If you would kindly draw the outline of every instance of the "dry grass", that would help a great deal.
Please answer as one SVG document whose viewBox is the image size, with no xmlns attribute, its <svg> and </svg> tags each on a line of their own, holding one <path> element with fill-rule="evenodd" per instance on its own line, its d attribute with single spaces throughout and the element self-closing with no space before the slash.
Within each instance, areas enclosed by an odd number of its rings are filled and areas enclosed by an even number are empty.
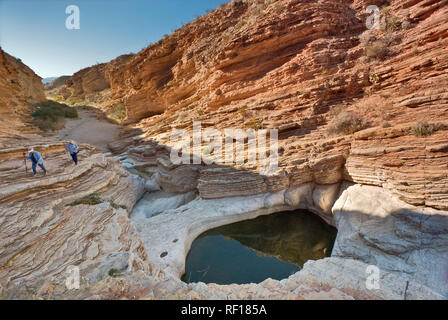
<svg viewBox="0 0 448 320">
<path fill-rule="evenodd" d="M 108 271 L 108 275 L 114 278 L 121 276 L 121 272 L 118 270 L 114 268 L 113 268 Z"/>
<path fill-rule="evenodd" d="M 238 109 L 237 112 L 240 116 L 244 118 L 247 114 L 247 112 L 246 108 L 242 107 Z"/>
<path fill-rule="evenodd" d="M 330 124 L 327 131 L 331 134 L 352 134 L 356 132 L 364 129 L 368 126 L 367 122 L 359 117 L 355 113 L 348 111 L 341 111 Z"/>
<path fill-rule="evenodd" d="M 69 204 L 66 205 L 69 206 L 75 206 L 83 204 L 86 205 L 97 205 L 99 204 L 107 201 L 114 209 L 120 209 L 118 208 L 127 209 L 127 207 L 123 205 L 118 205 L 111 200 L 107 200 L 103 198 L 98 194 L 97 193 L 93 193 L 73 202 Z"/>
<path fill-rule="evenodd" d="M 368 30 L 359 36 L 359 41 L 365 48 L 366 55 L 369 59 L 384 60 L 392 51 L 388 49 L 398 40 L 396 32 L 401 25 L 401 23 L 398 18 L 390 13 L 389 9 L 386 7 L 382 9 L 381 18 L 379 24 L 380 27 L 379 30 L 373 30 L 375 29 Z"/>
<path fill-rule="evenodd" d="M 417 137 L 426 137 L 431 135 L 438 130 L 439 130 L 441 125 L 439 123 L 435 123 L 431 124 L 424 121 L 419 121 L 410 128 L 410 133 Z"/>
<path fill-rule="evenodd" d="M 373 42 L 373 43 L 366 46 L 366 54 L 368 58 L 381 60 L 385 58 L 387 56 L 388 50 L 388 46 L 385 40 L 377 40 Z"/>
<path fill-rule="evenodd" d="M 104 202 L 104 201 L 99 194 L 95 193 L 94 193 L 80 199 L 73 202 L 67 205 L 68 206 L 75 206 L 83 204 L 88 205 L 96 205 Z"/>
<path fill-rule="evenodd" d="M 77 118 L 78 114 L 77 110 L 66 105 L 51 100 L 47 100 L 47 101 L 31 105 L 34 107 L 34 112 L 30 115 L 34 118 L 33 122 L 42 130 L 45 131 L 54 131 L 60 129 L 64 126 L 65 118 Z"/>
<path fill-rule="evenodd" d="M 255 130 L 258 130 L 263 129 L 263 119 L 258 119 L 254 118 L 245 123 L 247 127 L 251 128 Z"/>
<path fill-rule="evenodd" d="M 107 116 L 110 118 L 119 122 L 121 122 L 127 117 L 126 108 L 123 104 L 119 104 L 115 106 Z"/>
</svg>

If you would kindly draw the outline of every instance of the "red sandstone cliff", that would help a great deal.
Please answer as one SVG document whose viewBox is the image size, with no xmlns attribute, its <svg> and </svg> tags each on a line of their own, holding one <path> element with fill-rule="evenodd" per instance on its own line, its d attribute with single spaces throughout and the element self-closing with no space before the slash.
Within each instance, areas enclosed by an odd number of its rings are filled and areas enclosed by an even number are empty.
<svg viewBox="0 0 448 320">
<path fill-rule="evenodd" d="M 162 145 L 169 142 L 160 135 L 176 127 L 191 129 L 191 120 L 199 120 L 218 129 L 232 127 L 246 128 L 258 124 L 265 128 L 278 128 L 280 133 L 280 172 L 276 178 L 259 179 L 249 188 L 251 193 L 274 191 L 312 181 L 323 184 L 346 180 L 383 187 L 391 190 L 408 203 L 448 209 L 448 148 L 446 139 L 448 126 L 448 10 L 447 1 L 359 1 L 259 1 L 251 0 L 230 2 L 186 25 L 117 66 L 116 62 L 80 71 L 85 77 L 73 76 L 68 88 L 77 96 L 106 87 L 100 100 L 103 107 L 122 102 L 126 107 L 128 120 L 146 133 L 146 140 L 155 139 Z M 209 198 L 236 195 L 243 192 L 233 185 L 223 185 L 202 169 L 199 181 L 201 196 Z M 381 30 L 366 30 L 366 6 L 376 3 L 381 9 Z M 107 79 L 89 74 L 107 74 L 101 70 L 110 68 Z"/>
<path fill-rule="evenodd" d="M 109 105 L 115 104 L 110 90 L 111 84 L 111 73 L 118 69 L 134 57 L 133 53 L 120 56 L 108 63 L 99 64 L 83 69 L 68 77 L 67 76 L 61 77 L 46 85 L 45 88 L 47 96 L 53 99 L 62 100 L 70 104 L 86 104 L 99 107 L 107 110 Z"/>
<path fill-rule="evenodd" d="M 40 148 L 51 152 L 53 174 L 39 182 L 42 190 L 36 194 L 36 182 L 28 180 L 24 171 L 18 174 L 23 147 L 3 151 L 2 177 L 5 181 L 0 201 L 5 230 L 2 234 L 8 246 L 0 257 L 2 261 L 0 290 L 6 297 L 15 298 L 24 293 L 46 297 L 67 296 L 63 275 L 65 266 L 80 263 L 82 272 L 101 287 L 69 293 L 81 297 L 177 297 L 204 298 L 229 297 L 232 289 L 241 298 L 264 298 L 349 297 L 366 298 L 355 290 L 365 290 L 366 265 L 380 264 L 384 297 L 416 299 L 415 290 L 425 297 L 433 297 L 407 279 L 413 277 L 447 295 L 442 280 L 446 253 L 446 211 L 412 207 L 398 201 L 381 188 L 358 186 L 346 189 L 333 207 L 342 180 L 383 187 L 410 204 L 448 209 L 447 66 L 447 1 L 396 1 L 383 12 L 382 30 L 365 31 L 365 6 L 374 3 L 384 7 L 386 1 L 234 1 L 189 24 L 130 59 L 113 67 L 111 63 L 82 70 L 68 80 L 67 99 L 90 100 L 103 109 L 118 103 L 125 104 L 130 125 L 122 140 L 111 145 L 114 152 L 125 152 L 137 169 L 159 175 L 158 182 L 165 191 L 184 192 L 196 188 L 204 199 L 272 192 L 254 202 L 263 209 L 284 208 L 284 203 L 316 204 L 340 219 L 337 245 L 332 258 L 311 264 L 295 277 L 278 283 L 269 279 L 260 285 L 219 287 L 215 285 L 185 287 L 169 278 L 163 282 L 145 278 L 165 275 L 150 264 L 164 259 L 183 260 L 187 241 L 207 213 L 221 211 L 228 215 L 233 199 L 200 208 L 196 206 L 157 216 L 155 224 L 145 226 L 159 235 L 151 239 L 146 249 L 128 218 L 129 212 L 143 191 L 143 181 L 131 177 L 116 160 L 84 146 L 81 165 L 68 167 L 63 144 Z M 173 128 L 191 129 L 191 120 L 201 120 L 204 126 L 245 128 L 253 126 L 280 129 L 280 168 L 276 175 L 269 177 L 251 173 L 256 169 L 246 165 L 218 168 L 173 165 L 167 156 L 168 135 Z M 131 270 L 146 271 L 132 284 L 132 278 L 102 278 L 118 264 L 125 270 L 129 261 L 134 261 Z M 95 206 L 70 207 L 65 205 L 93 192 L 100 192 L 107 201 Z M 382 269 L 406 274 L 406 281 L 395 280 Z M 253 210 L 254 199 L 246 199 L 241 205 Z M 13 97 L 14 90 L 3 93 L 1 97 Z M 168 246 L 170 255 L 160 255 L 164 249 Z M 2 89 L 10 86 L 2 77 Z M 59 277 L 56 289 L 53 283 L 55 275 Z M 304 280 L 312 281 L 311 291 Z M 180 236 L 172 240 L 171 236 L 177 232 Z M 221 290 L 223 295 L 212 294 Z"/>
<path fill-rule="evenodd" d="M 28 67 L 19 60 L 9 55 L 0 48 L 0 140 L 13 140 L 20 137 L 23 133 L 32 130 L 24 122 L 27 118 L 31 110 L 28 103 L 33 103 L 46 100 L 44 92 L 44 87 L 39 76 L 38 76 Z"/>
</svg>

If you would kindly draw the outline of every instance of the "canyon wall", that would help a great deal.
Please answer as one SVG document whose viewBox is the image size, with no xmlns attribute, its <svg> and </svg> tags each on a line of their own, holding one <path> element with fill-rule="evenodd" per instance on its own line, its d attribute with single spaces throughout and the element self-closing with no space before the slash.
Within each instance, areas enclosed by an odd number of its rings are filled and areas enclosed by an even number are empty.
<svg viewBox="0 0 448 320">
<path fill-rule="evenodd" d="M 31 69 L 21 62 L 21 60 L 13 57 L 5 52 L 0 47 L 0 146 L 6 141 L 11 142 L 15 139 L 23 139 L 27 133 L 37 131 L 25 123 L 29 118 L 31 110 L 29 103 L 34 103 L 46 100 L 43 85 L 40 77 L 35 74 Z"/>
<path fill-rule="evenodd" d="M 197 191 L 202 199 L 212 202 L 210 212 L 222 210 L 217 199 L 224 198 L 224 215 L 230 212 L 230 203 L 240 201 L 239 196 L 273 195 L 263 201 L 264 210 L 272 211 L 278 205 L 301 204 L 339 229 L 337 244 L 330 260 L 318 262 L 320 282 L 325 278 L 325 264 L 332 275 L 334 264 L 366 263 L 379 266 L 381 270 L 400 277 L 397 296 L 406 299 L 413 295 L 407 287 L 422 283 L 446 298 L 445 232 L 448 220 L 448 90 L 448 1 L 287 1 L 234 1 L 190 23 L 141 52 L 112 76 L 117 79 L 110 88 L 126 105 L 128 126 L 121 140 L 110 144 L 112 150 L 123 155 L 132 166 L 148 176 L 147 189 L 179 193 Z M 170 136 L 174 129 L 185 129 L 192 137 L 193 121 L 201 121 L 202 128 L 279 129 L 279 168 L 274 175 L 261 175 L 261 166 L 247 163 L 226 165 L 174 164 L 170 155 L 176 147 Z M 175 227 L 175 211 L 145 224 L 140 231 L 145 243 L 162 243 L 166 247 L 169 239 L 160 240 L 151 230 L 162 228 L 179 231 L 179 239 L 187 236 L 185 252 L 174 251 L 174 257 L 163 259 L 158 251 L 149 253 L 150 259 L 167 270 L 174 268 L 180 272 L 191 241 L 199 234 L 196 229 L 199 217 Z M 367 30 L 365 8 L 373 3 L 381 8 L 380 30 Z M 209 297 L 218 297 L 214 286 L 198 284 L 195 288 Z M 192 152 L 192 159 L 203 157 L 209 146 L 204 141 L 200 149 Z M 340 288 L 349 277 L 349 265 L 339 281 L 332 284 Z M 355 184 L 348 197 L 340 182 Z M 236 205 L 242 210 L 251 211 L 249 203 Z M 181 207 L 178 213 L 184 218 L 190 208 Z M 203 211 L 192 204 L 191 215 Z M 219 288 L 231 295 L 236 291 Z M 304 274 L 317 270 L 310 267 Z"/>
<path fill-rule="evenodd" d="M 57 174 L 36 182 L 17 174 L 22 147 L 5 150 L 0 157 L 5 186 L 0 190 L 2 237 L 6 249 L 0 255 L 0 290 L 6 298 L 21 296 L 99 298 L 121 297 L 170 298 L 384 298 L 393 299 L 446 298 L 445 267 L 448 199 L 448 91 L 448 1 L 348 1 L 248 0 L 230 2 L 184 26 L 136 55 L 81 70 L 60 86 L 62 101 L 94 105 L 106 111 L 119 104 L 125 105 L 128 124 L 119 140 L 110 144 L 111 150 L 144 178 L 145 182 L 123 170 L 116 158 L 85 146 L 82 166 L 68 169 L 62 145 L 51 145 L 46 153 L 52 154 L 52 170 Z M 311 210 L 339 229 L 338 238 L 331 258 L 308 263 L 300 273 L 281 281 L 267 280 L 261 284 L 237 286 L 183 284 L 179 279 L 192 240 L 206 228 L 298 207 Z M 174 143 L 169 138 L 173 129 L 183 129 L 191 134 L 193 120 L 201 121 L 203 128 L 279 129 L 279 167 L 273 176 L 260 174 L 260 165 L 241 164 L 233 165 L 175 164 L 169 159 Z M 148 191 L 160 190 L 180 194 L 197 192 L 201 197 L 183 207 L 165 211 L 150 221 L 139 221 L 137 229 L 128 216 L 144 188 Z M 85 285 L 81 291 L 66 291 L 63 274 L 68 265 L 80 265 Z M 373 293 L 365 288 L 365 271 L 368 264 L 377 264 L 382 270 L 383 290 Z M 366 7 L 372 4 L 382 7 L 380 30 L 366 30 Z M 107 200 L 99 204 L 70 206 L 71 202 L 97 191 Z M 25 217 L 19 208 L 33 204 L 30 214 Z M 126 275 L 117 279 L 109 273 L 113 268 Z M 202 157 L 205 144 L 194 157 Z M 49 252 L 42 256 L 42 246 Z"/>
<path fill-rule="evenodd" d="M 81 70 L 70 76 L 63 76 L 53 81 L 45 86 L 46 94 L 49 98 L 64 102 L 71 105 L 89 105 L 97 107 L 103 110 L 107 110 L 121 102 L 120 99 L 115 100 L 111 92 L 111 82 L 116 80 L 111 78 L 111 73 L 115 71 L 121 67 L 134 57 L 134 53 L 120 56 L 108 63 L 99 63 L 93 66 Z"/>
<path fill-rule="evenodd" d="M 448 62 L 448 8 L 445 1 L 344 1 L 233 1 L 191 22 L 130 58 L 82 70 L 66 83 L 73 97 L 91 97 L 104 108 L 121 103 L 126 107 L 128 123 L 139 130 L 140 148 L 150 139 L 161 145 L 170 145 L 167 133 L 176 127 L 192 131 L 192 120 L 202 121 L 204 126 L 216 128 L 274 128 L 279 130 L 280 169 L 276 177 L 254 179 L 248 188 L 226 180 L 227 170 L 215 180 L 217 171 L 201 171 L 198 184 L 202 197 L 211 198 L 275 191 L 307 182 L 326 184 L 344 180 L 387 188 L 409 204 L 448 209 L 447 182 L 448 151 L 445 139 L 448 128 Z M 374 3 L 381 9 L 380 30 L 366 28 L 366 7 Z M 243 180 L 252 169 L 244 165 L 238 168 Z"/>
</svg>

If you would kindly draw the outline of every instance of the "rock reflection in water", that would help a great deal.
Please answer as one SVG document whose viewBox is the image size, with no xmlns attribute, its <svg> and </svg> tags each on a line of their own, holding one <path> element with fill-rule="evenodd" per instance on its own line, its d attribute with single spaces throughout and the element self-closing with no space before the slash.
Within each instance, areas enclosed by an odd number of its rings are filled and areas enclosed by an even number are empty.
<svg viewBox="0 0 448 320">
<path fill-rule="evenodd" d="M 221 284 L 261 282 L 267 278 L 280 279 L 286 278 L 299 270 L 307 260 L 315 260 L 330 256 L 336 235 L 336 229 L 328 225 L 317 216 L 307 211 L 298 210 L 298 211 L 278 213 L 232 224 L 209 230 L 198 237 L 193 243 L 186 262 L 186 272 L 182 280 L 189 282 L 195 282 L 216 283 Z"/>
</svg>

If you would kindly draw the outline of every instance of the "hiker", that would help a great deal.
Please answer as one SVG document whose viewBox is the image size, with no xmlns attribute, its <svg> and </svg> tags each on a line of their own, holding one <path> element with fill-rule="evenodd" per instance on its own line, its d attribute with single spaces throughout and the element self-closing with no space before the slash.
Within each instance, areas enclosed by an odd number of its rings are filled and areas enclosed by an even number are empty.
<svg viewBox="0 0 448 320">
<path fill-rule="evenodd" d="M 27 159 L 31 160 L 32 164 L 33 176 L 36 176 L 37 172 L 36 167 L 37 164 L 43 171 L 45 176 L 47 173 L 47 171 L 43 164 L 43 158 L 39 152 L 34 150 L 34 148 L 31 148 L 28 150 L 29 156 L 25 158 L 25 160 Z M 26 161 L 25 164 L 26 166 Z"/>
<path fill-rule="evenodd" d="M 79 148 L 73 140 L 69 141 L 67 141 L 66 149 L 68 150 L 75 164 L 76 166 L 78 162 L 78 160 L 77 155 L 79 151 Z"/>
</svg>

